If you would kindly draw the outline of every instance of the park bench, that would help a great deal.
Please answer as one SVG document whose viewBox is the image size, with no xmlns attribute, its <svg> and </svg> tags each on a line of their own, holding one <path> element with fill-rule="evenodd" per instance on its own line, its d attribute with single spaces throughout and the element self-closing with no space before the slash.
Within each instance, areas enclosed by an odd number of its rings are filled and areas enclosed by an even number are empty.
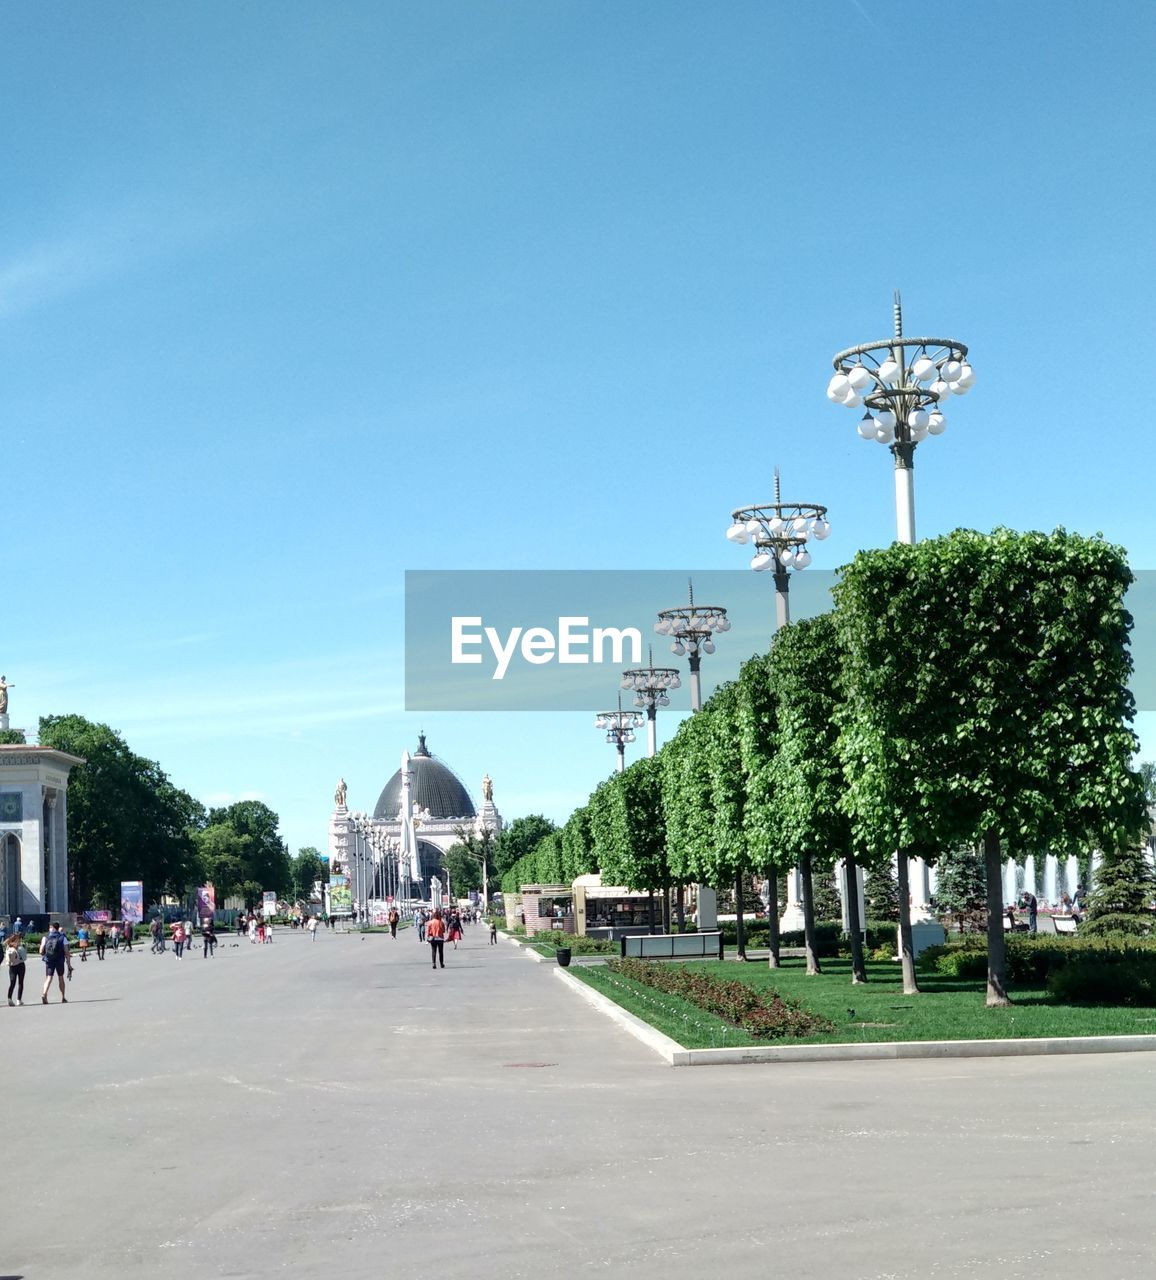
<svg viewBox="0 0 1156 1280">
<path fill-rule="evenodd" d="M 621 957 L 652 959 L 723 958 L 723 941 L 721 931 L 704 931 L 681 934 L 638 935 L 620 938 Z"/>
<path fill-rule="evenodd" d="M 1077 934 L 1078 928 L 1078 923 L 1075 918 L 1068 916 L 1056 916 L 1052 918 L 1056 934 L 1060 934 L 1073 936 Z"/>
</svg>

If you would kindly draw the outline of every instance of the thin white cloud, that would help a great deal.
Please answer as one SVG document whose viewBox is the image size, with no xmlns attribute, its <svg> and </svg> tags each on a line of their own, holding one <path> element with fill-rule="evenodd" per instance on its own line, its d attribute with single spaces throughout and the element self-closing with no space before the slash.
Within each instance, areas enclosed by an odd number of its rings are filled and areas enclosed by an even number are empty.
<svg viewBox="0 0 1156 1280">
<path fill-rule="evenodd" d="M 157 258 L 183 250 L 220 233 L 226 224 L 219 211 L 203 214 L 183 206 L 143 199 L 95 218 L 86 217 L 82 228 L 64 230 L 59 236 L 16 249 L 12 257 L 0 261 L 0 319 L 6 319 L 93 286 L 103 280 L 137 269 Z"/>
</svg>

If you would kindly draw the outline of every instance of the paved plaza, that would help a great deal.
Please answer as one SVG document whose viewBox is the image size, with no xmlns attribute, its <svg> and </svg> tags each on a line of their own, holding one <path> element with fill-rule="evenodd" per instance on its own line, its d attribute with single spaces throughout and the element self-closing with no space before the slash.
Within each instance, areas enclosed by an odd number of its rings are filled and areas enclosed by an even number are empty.
<svg viewBox="0 0 1156 1280">
<path fill-rule="evenodd" d="M 416 937 L 279 934 L 263 949 L 225 936 L 215 959 L 139 953 L 76 966 L 67 1006 L 39 1004 L 39 965 L 32 964 L 25 1008 L 2 1007 L 6 1170 L 0 1205 L 0 1275 L 37 1280 L 147 1276 L 353 1276 L 522 1277 L 771 1275 L 901 1280 L 918 1277 L 1137 1277 L 1150 1274 L 1154 1227 L 1150 1204 L 1156 1070 L 1152 1054 L 1005 1060 L 672 1069 L 568 991 L 550 971 L 475 928 L 436 974 Z"/>
</svg>

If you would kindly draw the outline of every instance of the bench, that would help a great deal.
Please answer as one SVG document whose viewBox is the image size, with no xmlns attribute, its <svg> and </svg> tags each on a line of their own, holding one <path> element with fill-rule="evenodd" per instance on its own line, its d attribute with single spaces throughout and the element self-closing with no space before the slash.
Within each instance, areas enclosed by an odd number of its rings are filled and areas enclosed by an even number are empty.
<svg viewBox="0 0 1156 1280">
<path fill-rule="evenodd" d="M 1077 935 L 1078 927 L 1078 923 L 1074 917 L 1068 916 L 1053 916 L 1053 922 L 1055 933 L 1072 936 Z"/>
<path fill-rule="evenodd" d="M 723 958 L 723 939 L 721 931 L 705 931 L 679 934 L 637 935 L 620 938 L 621 957 L 652 959 Z"/>
</svg>

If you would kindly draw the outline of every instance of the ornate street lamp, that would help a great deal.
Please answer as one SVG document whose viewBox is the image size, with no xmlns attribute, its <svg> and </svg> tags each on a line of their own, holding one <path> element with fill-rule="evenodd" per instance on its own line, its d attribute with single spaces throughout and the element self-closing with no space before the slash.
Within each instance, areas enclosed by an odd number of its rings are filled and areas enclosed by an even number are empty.
<svg viewBox="0 0 1156 1280">
<path fill-rule="evenodd" d="M 756 571 L 772 571 L 776 595 L 776 629 L 789 623 L 789 571 L 806 569 L 812 558 L 806 544 L 810 539 L 823 540 L 829 535 L 830 526 L 826 519 L 827 507 L 813 503 L 794 503 L 781 501 L 780 474 L 776 466 L 774 474 L 774 499 L 771 503 L 739 508 L 732 513 L 732 523 L 726 532 L 727 539 L 737 544 L 752 543 L 756 549 L 749 566 Z"/>
<path fill-rule="evenodd" d="M 929 436 L 942 435 L 947 425 L 943 409 L 950 397 L 964 395 L 974 383 L 975 375 L 967 359 L 968 347 L 952 338 L 903 337 L 900 293 L 894 292 L 894 336 L 849 348 L 833 357 L 834 374 L 828 383 L 827 397 L 835 403 L 866 410 L 857 428 L 861 438 L 888 445 L 895 459 L 895 488 L 897 541 L 915 543 L 913 464 L 915 447 Z"/>
<path fill-rule="evenodd" d="M 634 707 L 645 710 L 647 720 L 648 742 L 648 755 L 652 757 L 657 754 L 656 723 L 656 712 L 658 707 L 669 706 L 668 690 L 681 687 L 680 672 L 675 668 L 654 668 L 652 649 L 648 651 L 649 664 L 648 668 L 630 669 L 623 672 L 621 683 L 623 689 L 634 692 Z"/>
<path fill-rule="evenodd" d="M 701 693 L 700 670 L 702 654 L 713 654 L 715 650 L 713 634 L 727 632 L 731 627 L 725 608 L 719 606 L 695 604 L 693 596 L 693 584 L 689 583 L 689 605 L 660 610 L 655 628 L 659 634 L 675 637 L 670 650 L 677 656 L 689 655 L 691 702 L 692 711 L 701 710 Z"/>
<path fill-rule="evenodd" d="M 616 746 L 617 756 L 617 770 L 621 774 L 625 768 L 625 745 L 635 741 L 635 730 L 641 726 L 644 717 L 637 711 L 622 709 L 621 693 L 619 694 L 617 710 L 599 712 L 594 723 L 596 728 L 606 731 L 606 742 Z"/>
</svg>

